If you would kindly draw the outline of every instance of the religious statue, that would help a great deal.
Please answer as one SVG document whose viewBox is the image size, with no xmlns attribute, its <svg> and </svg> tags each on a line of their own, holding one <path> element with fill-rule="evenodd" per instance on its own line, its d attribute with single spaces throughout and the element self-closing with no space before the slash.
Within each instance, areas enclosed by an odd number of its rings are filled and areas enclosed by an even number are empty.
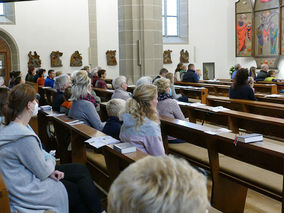
<svg viewBox="0 0 284 213">
<path fill-rule="evenodd" d="M 180 63 L 189 63 L 189 54 L 187 50 L 185 52 L 183 48 L 180 52 Z"/>
<path fill-rule="evenodd" d="M 36 68 L 41 67 L 41 61 L 40 57 L 35 50 L 33 55 L 31 50 L 28 55 L 29 56 L 28 67 L 34 67 Z"/>
<path fill-rule="evenodd" d="M 172 50 L 165 50 L 163 54 L 163 63 L 166 64 L 172 64 L 171 55 Z"/>
<path fill-rule="evenodd" d="M 51 67 L 62 67 L 62 65 L 63 67 L 62 62 L 60 58 L 63 54 L 62 52 L 57 51 L 53 51 L 50 55 L 51 63 Z"/>
<path fill-rule="evenodd" d="M 108 50 L 106 53 L 107 61 L 107 65 L 112 66 L 113 66 L 117 65 L 116 54 L 116 50 Z"/>
<path fill-rule="evenodd" d="M 71 67 L 81 67 L 82 65 L 82 57 L 80 53 L 78 52 L 80 51 L 75 51 L 72 55 L 71 57 L 70 64 Z"/>
</svg>

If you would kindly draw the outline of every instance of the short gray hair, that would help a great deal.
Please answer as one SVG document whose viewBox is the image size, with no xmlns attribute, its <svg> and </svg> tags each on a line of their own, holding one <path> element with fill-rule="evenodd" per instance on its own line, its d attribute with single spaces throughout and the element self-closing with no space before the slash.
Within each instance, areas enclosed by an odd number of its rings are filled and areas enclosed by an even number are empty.
<svg viewBox="0 0 284 213">
<path fill-rule="evenodd" d="M 267 64 L 262 64 L 261 67 L 261 69 L 265 69 L 265 67 L 268 71 L 269 67 Z"/>
<path fill-rule="evenodd" d="M 84 97 L 84 96 L 88 95 L 89 91 L 88 92 L 88 87 L 90 84 L 90 79 L 87 72 L 83 70 L 81 70 L 72 74 L 72 93 L 71 100 L 74 101 L 78 100 L 80 97 Z"/>
<path fill-rule="evenodd" d="M 62 89 L 65 85 L 66 88 L 68 86 L 70 77 L 66 74 L 63 74 L 55 78 L 55 84 L 54 88 L 58 90 Z"/>
<path fill-rule="evenodd" d="M 124 83 L 127 83 L 127 78 L 124 76 L 120 76 L 116 78 L 115 78 L 113 82 L 112 82 L 114 89 L 118 89 L 122 87 L 120 86 Z"/>
<path fill-rule="evenodd" d="M 241 65 L 239 64 L 237 64 L 234 66 L 235 70 L 239 70 L 241 67 Z"/>
<path fill-rule="evenodd" d="M 206 209 L 210 206 L 208 200 L 207 195 L 206 178 L 192 167 L 183 159 L 179 159 L 172 156 L 160 156 L 158 157 L 148 156 L 132 164 L 125 169 L 112 184 L 108 196 L 108 213 L 130 213 L 159 212 L 168 213 L 177 212 L 181 213 L 196 212 L 206 212 Z"/>
<path fill-rule="evenodd" d="M 144 76 L 139 79 L 138 80 L 136 83 L 136 87 L 140 86 L 141 85 L 151 85 L 153 80 L 150 76 Z"/>
<path fill-rule="evenodd" d="M 111 99 L 111 100 L 107 102 L 106 108 L 108 116 L 120 117 L 120 112 L 121 112 L 125 111 L 126 103 L 126 101 L 121 99 Z"/>
</svg>

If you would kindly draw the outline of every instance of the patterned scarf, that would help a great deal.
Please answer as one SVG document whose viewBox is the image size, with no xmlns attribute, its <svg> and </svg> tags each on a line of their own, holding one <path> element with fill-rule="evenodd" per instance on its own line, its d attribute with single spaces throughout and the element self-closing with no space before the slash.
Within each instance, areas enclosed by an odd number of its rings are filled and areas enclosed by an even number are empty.
<svg viewBox="0 0 284 213">
<path fill-rule="evenodd" d="M 168 99 L 172 99 L 172 95 L 171 97 L 168 93 L 160 93 L 158 97 L 158 101 L 162 101 Z"/>
<path fill-rule="evenodd" d="M 84 97 L 80 97 L 80 100 L 85 100 L 89 101 L 94 104 L 95 107 L 99 106 L 98 105 L 95 100 L 95 98 L 90 94 L 88 94 L 88 95 Z"/>
</svg>

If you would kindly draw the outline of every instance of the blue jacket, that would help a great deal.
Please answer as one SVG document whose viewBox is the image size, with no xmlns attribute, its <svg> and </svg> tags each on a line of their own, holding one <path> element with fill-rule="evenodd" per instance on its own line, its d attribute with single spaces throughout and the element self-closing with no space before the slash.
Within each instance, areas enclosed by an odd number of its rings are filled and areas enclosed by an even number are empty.
<svg viewBox="0 0 284 213">
<path fill-rule="evenodd" d="M 235 70 L 232 75 L 232 79 L 234 79 L 235 78 L 238 71 L 239 70 Z"/>
<path fill-rule="evenodd" d="M 49 87 L 53 88 L 54 86 L 54 80 L 49 78 L 50 77 L 47 77 L 44 84 L 46 86 L 44 87 Z"/>
<path fill-rule="evenodd" d="M 198 83 L 199 81 L 198 76 L 195 72 L 194 70 L 188 70 L 183 76 L 182 82 L 183 80 L 183 82 L 187 82 Z"/>
<path fill-rule="evenodd" d="M 53 111 L 61 112 L 60 111 L 60 107 L 61 105 L 64 101 L 64 97 L 63 92 L 59 91 L 58 90 L 53 100 L 52 107 Z"/>
<path fill-rule="evenodd" d="M 104 133 L 117 139 L 120 140 L 119 138 L 120 130 L 122 125 L 122 121 L 120 121 L 118 117 L 110 116 L 112 117 L 109 117 L 103 129 L 103 133 Z"/>
<path fill-rule="evenodd" d="M 229 92 L 229 97 L 232 99 L 239 99 L 250 100 L 254 100 L 255 102 L 256 98 L 252 89 L 249 85 L 242 85 L 244 86 L 240 86 L 234 89 L 233 89 L 231 85 Z"/>
</svg>

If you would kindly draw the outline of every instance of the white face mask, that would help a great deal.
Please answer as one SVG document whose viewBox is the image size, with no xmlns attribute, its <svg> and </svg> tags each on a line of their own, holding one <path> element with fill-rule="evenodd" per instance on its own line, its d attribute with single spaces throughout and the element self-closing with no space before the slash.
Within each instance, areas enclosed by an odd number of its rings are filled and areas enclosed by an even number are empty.
<svg viewBox="0 0 284 213">
<path fill-rule="evenodd" d="M 38 108 L 39 110 L 38 104 L 35 100 L 34 105 L 34 109 L 31 110 L 32 114 L 32 116 L 36 116 L 38 113 Z"/>
</svg>

